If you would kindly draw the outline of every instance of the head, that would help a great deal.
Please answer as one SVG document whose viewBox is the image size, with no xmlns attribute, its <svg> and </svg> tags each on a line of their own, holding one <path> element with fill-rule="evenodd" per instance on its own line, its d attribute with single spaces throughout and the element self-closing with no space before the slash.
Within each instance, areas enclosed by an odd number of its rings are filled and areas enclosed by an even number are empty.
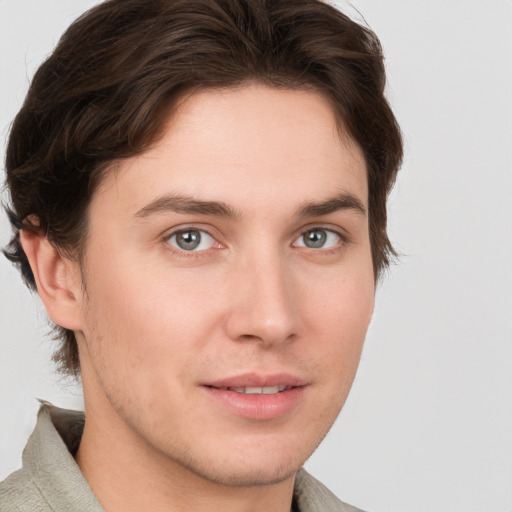
<svg viewBox="0 0 512 512">
<path fill-rule="evenodd" d="M 369 190 L 368 201 L 372 256 L 375 279 L 379 278 L 394 253 L 386 232 L 386 199 L 395 179 L 402 153 L 400 131 L 384 96 L 385 78 L 381 48 L 376 36 L 327 4 L 319 1 L 244 2 L 206 0 L 176 2 L 124 0 L 104 2 L 79 19 L 65 32 L 53 53 L 35 75 L 23 106 L 13 123 L 6 156 L 7 185 L 12 200 L 9 214 L 15 234 L 4 254 L 19 266 L 28 287 L 35 288 L 34 276 L 19 241 L 20 229 L 43 232 L 61 252 L 80 261 L 87 236 L 87 210 L 95 190 L 113 163 L 142 153 L 157 140 L 165 120 L 182 97 L 193 90 L 233 86 L 256 81 L 274 88 L 316 90 L 329 102 L 341 129 L 358 144 L 365 158 Z M 56 331 L 63 344 L 55 358 L 64 372 L 78 374 L 79 363 L 74 332 L 57 326 Z"/>
<path fill-rule="evenodd" d="M 100 307 L 112 304 L 120 295 L 104 295 L 100 283 L 113 290 L 122 285 L 108 279 L 116 273 L 111 252 L 104 250 L 124 228 L 115 224 L 123 214 L 142 224 L 164 210 L 224 219 L 210 223 L 204 221 L 169 232 L 168 220 L 150 223 L 155 240 L 159 226 L 171 251 L 181 252 L 201 235 L 200 259 L 177 260 L 180 272 L 167 283 L 161 260 L 123 259 L 126 272 L 141 270 L 137 286 L 123 290 L 124 301 L 112 315 L 122 324 L 122 316 L 142 314 L 142 309 L 131 311 L 130 293 L 144 294 L 148 282 L 156 292 L 144 298 L 146 319 L 158 304 L 185 314 L 192 309 L 203 310 L 204 336 L 218 337 L 217 327 L 230 339 L 269 341 L 268 346 L 307 346 L 308 333 L 328 341 L 318 349 L 326 362 L 341 319 L 349 326 L 347 335 L 340 334 L 339 358 L 351 353 L 345 374 L 318 387 L 325 395 L 343 387 L 339 397 L 319 412 L 327 418 L 312 434 L 308 455 L 335 419 L 350 387 L 371 313 L 374 285 L 394 254 L 386 232 L 386 201 L 402 158 L 400 130 L 384 96 L 385 78 L 381 48 L 375 35 L 327 4 L 316 0 L 143 0 L 109 0 L 92 9 L 68 28 L 50 58 L 37 70 L 23 106 L 13 124 L 7 149 L 6 166 L 14 237 L 4 253 L 19 266 L 28 286 L 36 287 L 35 275 L 23 246 L 23 238 L 41 237 L 77 271 L 73 287 L 82 298 L 78 322 L 55 322 L 63 345 L 55 356 L 64 371 L 77 375 L 81 367 L 77 339 L 89 373 L 116 398 L 115 385 L 97 364 L 117 366 L 116 352 L 98 348 L 106 337 L 128 338 L 135 330 L 115 333 L 98 315 Z M 271 357 L 262 344 L 239 355 L 229 347 L 218 360 L 200 344 L 195 347 L 199 367 L 189 369 L 194 378 L 207 374 L 203 387 L 225 387 L 217 380 L 236 365 L 251 370 L 292 365 L 313 380 L 324 371 L 334 376 L 335 367 L 316 365 L 308 350 L 280 349 Z M 330 209 L 358 219 L 360 245 L 351 255 L 354 267 L 341 274 L 335 260 L 324 251 L 321 266 L 308 253 L 323 236 L 325 247 L 340 245 L 344 233 L 317 227 Z M 222 300 L 233 309 L 248 299 L 244 287 L 252 288 L 262 304 L 272 304 L 272 293 L 291 299 L 286 307 L 274 303 L 281 320 L 263 322 L 260 333 L 244 307 L 234 314 L 222 310 Z M 305 256 L 283 256 L 284 252 L 261 252 L 257 261 L 248 257 L 249 238 L 242 234 L 250 232 L 266 245 L 264 225 L 274 237 Z M 153 339 L 163 339 L 171 333 L 178 348 L 188 334 L 170 318 L 168 323 L 151 325 Z M 314 229 L 299 232 L 298 210 Z M 310 293 L 311 304 L 293 297 L 308 297 L 308 283 L 324 283 Z M 175 370 L 181 374 L 197 358 L 191 357 Z M 308 328 L 309 315 L 325 320 L 317 333 L 313 317 Z M 252 219 L 243 231 L 232 219 Z M 178 297 L 190 281 L 197 291 Z M 117 395 L 119 410 L 130 407 L 125 399 Z M 145 273 L 159 267 L 159 279 Z M 177 282 L 183 286 L 170 295 L 166 294 Z M 128 372 L 138 355 L 119 372 Z M 149 365 L 144 371 L 149 383 L 152 370 Z M 336 307 L 337 293 L 346 294 Z M 268 271 L 268 289 L 261 285 Z M 338 223 L 328 217 L 328 227 Z M 309 371 L 305 359 L 313 361 Z"/>
</svg>

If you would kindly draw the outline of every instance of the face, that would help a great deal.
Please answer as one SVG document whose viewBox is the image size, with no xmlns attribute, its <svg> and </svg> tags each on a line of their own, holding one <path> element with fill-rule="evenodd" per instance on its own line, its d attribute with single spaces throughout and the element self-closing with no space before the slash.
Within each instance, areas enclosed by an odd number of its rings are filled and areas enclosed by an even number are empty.
<svg viewBox="0 0 512 512">
<path fill-rule="evenodd" d="M 353 381 L 373 307 L 374 287 L 367 214 L 367 185 L 364 158 L 354 142 L 340 135 L 329 103 L 317 93 L 274 89 L 259 85 L 249 85 L 234 89 L 203 91 L 187 97 L 168 122 L 163 137 L 147 153 L 123 161 L 105 177 L 90 206 L 89 231 L 82 271 L 87 293 L 81 299 L 81 328 L 78 334 L 86 408 L 106 429 L 117 423 L 119 435 L 177 468 L 213 482 L 234 485 L 266 484 L 292 477 L 324 437 L 340 411 Z"/>
</svg>

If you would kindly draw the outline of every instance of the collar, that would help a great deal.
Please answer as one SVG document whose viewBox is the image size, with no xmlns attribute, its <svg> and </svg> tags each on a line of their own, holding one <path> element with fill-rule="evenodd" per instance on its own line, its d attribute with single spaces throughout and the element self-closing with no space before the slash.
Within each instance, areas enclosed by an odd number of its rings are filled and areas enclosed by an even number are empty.
<svg viewBox="0 0 512 512">
<path fill-rule="evenodd" d="M 23 468 L 30 476 L 54 512 L 105 512 L 87 483 L 73 457 L 78 449 L 81 439 L 85 422 L 84 412 L 58 408 L 42 400 L 36 426 L 23 453 Z M 340 501 L 322 484 L 301 468 L 296 475 L 294 490 L 294 509 L 303 512 L 363 512 Z"/>
</svg>

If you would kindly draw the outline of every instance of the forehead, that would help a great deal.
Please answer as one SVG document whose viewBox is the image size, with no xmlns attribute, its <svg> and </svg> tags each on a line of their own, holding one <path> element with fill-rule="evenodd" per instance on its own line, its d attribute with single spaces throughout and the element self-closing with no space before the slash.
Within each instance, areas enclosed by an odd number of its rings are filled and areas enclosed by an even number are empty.
<svg viewBox="0 0 512 512">
<path fill-rule="evenodd" d="M 356 143 L 342 132 L 329 102 L 321 94 L 308 90 L 277 89 L 258 84 L 251 84 L 235 88 L 203 90 L 184 97 L 167 120 L 162 135 L 151 149 L 142 154 L 123 161 L 116 167 L 117 171 L 108 173 L 93 200 L 93 204 L 106 195 L 122 209 L 133 211 L 144 206 L 144 202 L 166 193 L 176 193 L 194 197 L 223 201 L 247 209 L 259 209 L 265 201 L 272 201 L 280 197 L 281 203 L 314 200 L 318 200 L 338 192 L 347 192 L 357 196 L 363 204 L 367 203 L 366 167 L 363 155 Z"/>
</svg>

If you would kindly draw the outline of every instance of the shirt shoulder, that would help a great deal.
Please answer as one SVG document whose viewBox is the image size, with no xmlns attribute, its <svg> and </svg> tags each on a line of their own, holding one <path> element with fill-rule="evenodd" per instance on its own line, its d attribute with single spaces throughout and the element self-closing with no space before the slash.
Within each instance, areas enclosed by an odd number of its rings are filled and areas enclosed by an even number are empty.
<svg viewBox="0 0 512 512">
<path fill-rule="evenodd" d="M 47 512 L 104 512 L 101 506 L 88 485 L 73 457 L 79 444 L 83 429 L 84 415 L 81 411 L 70 411 L 57 408 L 47 403 L 43 403 L 39 411 L 36 426 L 22 454 L 22 469 L 12 474 L 0 484 L 0 512 Z"/>
<path fill-rule="evenodd" d="M 36 511 L 41 512 L 52 511 L 49 505 L 35 483 L 24 470 L 21 469 L 13 473 L 0 483 L 0 512 L 17 512 Z"/>
<path fill-rule="evenodd" d="M 303 469 L 301 469 L 296 476 L 294 492 L 294 496 L 299 508 L 300 512 L 363 512 L 362 510 L 339 500 L 328 488 Z"/>
</svg>

